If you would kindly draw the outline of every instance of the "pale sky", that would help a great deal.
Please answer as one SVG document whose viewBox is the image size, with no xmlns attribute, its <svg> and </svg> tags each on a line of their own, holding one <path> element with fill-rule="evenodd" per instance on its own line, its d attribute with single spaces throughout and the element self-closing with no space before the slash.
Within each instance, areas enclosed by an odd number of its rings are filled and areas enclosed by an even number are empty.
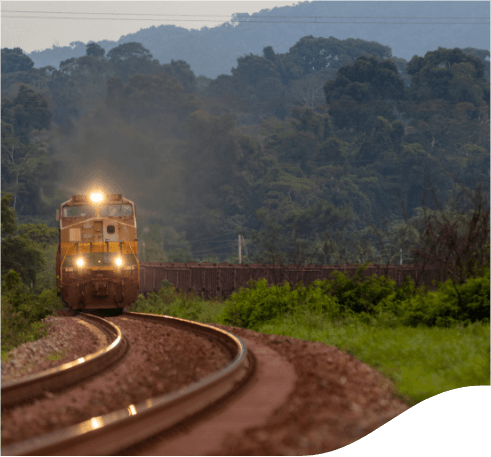
<svg viewBox="0 0 491 457">
<path fill-rule="evenodd" d="M 117 41 L 120 37 L 129 33 L 134 33 L 141 29 L 166 24 L 172 24 L 189 29 L 194 28 L 199 29 L 204 26 L 213 27 L 230 20 L 232 14 L 237 12 L 252 13 L 265 9 L 295 4 L 299 1 L 228 1 L 72 1 L 1 1 L 1 47 L 14 48 L 19 47 L 28 53 L 49 48 L 53 45 L 66 46 L 75 41 L 87 42 L 91 41 L 110 40 Z M 156 20 L 156 15 L 167 15 Z M 17 13 L 6 11 L 23 11 Z M 38 16 L 32 19 L 27 16 Z M 24 11 L 34 11 L 28 14 Z"/>
</svg>

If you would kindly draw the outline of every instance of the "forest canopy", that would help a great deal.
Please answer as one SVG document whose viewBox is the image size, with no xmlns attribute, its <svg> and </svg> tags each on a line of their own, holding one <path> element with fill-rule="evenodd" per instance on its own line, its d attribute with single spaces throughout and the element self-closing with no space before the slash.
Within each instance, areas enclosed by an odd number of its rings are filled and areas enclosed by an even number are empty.
<svg viewBox="0 0 491 457">
<path fill-rule="evenodd" d="M 161 64 L 140 42 L 123 43 L 107 52 L 95 42 L 86 45 L 86 55 L 61 61 L 58 67 L 33 68 L 32 60 L 18 48 L 2 50 L 2 190 L 12 193 L 10 204 L 21 222 L 43 222 L 55 227 L 54 212 L 61 202 L 97 181 L 135 201 L 138 209 L 140 238 L 149 245 L 147 260 L 202 259 L 236 261 L 237 233 L 249 240 L 249 260 L 266 261 L 263 247 L 274 232 L 292 261 L 325 263 L 380 261 L 383 255 L 378 234 L 384 230 L 390 240 L 391 258 L 404 246 L 411 261 L 409 236 L 401 232 L 404 221 L 419 226 L 422 206 L 448 211 L 461 190 L 489 189 L 489 63 L 487 50 L 439 48 L 407 61 L 393 56 L 389 46 L 362 40 L 304 36 L 285 53 L 278 53 L 267 44 L 260 55 L 250 54 L 239 57 L 231 75 L 221 75 L 214 79 L 196 75 L 184 60 Z"/>
</svg>

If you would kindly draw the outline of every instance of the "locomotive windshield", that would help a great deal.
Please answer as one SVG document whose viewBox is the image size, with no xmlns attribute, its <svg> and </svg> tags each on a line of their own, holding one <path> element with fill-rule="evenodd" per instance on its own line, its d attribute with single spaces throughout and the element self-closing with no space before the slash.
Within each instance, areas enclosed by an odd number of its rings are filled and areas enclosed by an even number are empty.
<svg viewBox="0 0 491 457">
<path fill-rule="evenodd" d="M 90 206 L 65 206 L 67 207 L 63 207 L 63 217 L 91 217 L 95 216 L 95 208 Z"/>
<path fill-rule="evenodd" d="M 100 216 L 108 216 L 117 217 L 128 216 L 132 216 L 133 212 L 132 210 L 132 206 L 127 204 L 122 205 L 120 204 L 110 204 L 108 205 L 104 205 L 100 206 L 99 211 Z"/>
</svg>

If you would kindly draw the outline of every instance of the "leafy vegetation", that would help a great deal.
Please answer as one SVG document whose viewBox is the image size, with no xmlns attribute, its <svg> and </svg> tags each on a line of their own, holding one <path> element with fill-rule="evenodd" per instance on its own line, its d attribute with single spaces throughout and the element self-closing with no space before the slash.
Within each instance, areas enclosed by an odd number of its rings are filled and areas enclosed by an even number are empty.
<svg viewBox="0 0 491 457">
<path fill-rule="evenodd" d="M 38 295 L 27 293 L 23 284 L 20 275 L 11 269 L 7 274 L 2 275 L 2 307 L 1 311 L 2 329 L 1 335 L 2 353 L 7 352 L 11 349 L 23 343 L 35 340 L 45 335 L 45 327 L 40 321 L 45 317 L 52 314 L 61 305 L 55 289 L 45 289 Z"/>
<path fill-rule="evenodd" d="M 469 279 L 465 284 L 455 284 L 450 278 L 434 292 L 416 287 L 408 277 L 402 286 L 397 287 L 394 281 L 382 276 L 371 275 L 368 279 L 364 275 L 364 270 L 362 266 L 352 278 L 338 271 L 331 280 L 317 281 L 306 287 L 300 284 L 293 288 L 287 282 L 282 286 L 268 286 L 266 280 L 252 281 L 248 289 L 242 289 L 228 300 L 219 319 L 221 323 L 257 330 L 259 326 L 273 319 L 292 315 L 306 311 L 319 315 L 330 321 L 346 321 L 355 320 L 387 327 L 404 326 L 448 327 L 457 324 L 467 324 L 475 322 L 489 323 L 490 304 L 489 281 L 489 268 L 484 270 L 481 277 Z"/>
<path fill-rule="evenodd" d="M 481 277 L 468 280 L 465 284 L 456 286 L 464 307 L 460 307 L 454 283 L 450 279 L 434 291 L 419 289 L 409 280 L 400 287 L 383 277 L 364 277 L 362 267 L 352 279 L 340 273 L 330 281 L 319 281 L 309 287 L 284 285 L 268 287 L 265 280 L 251 282 L 249 289 L 242 289 L 223 302 L 205 301 L 195 295 L 177 294 L 172 286 L 164 281 L 160 291 L 149 295 L 147 299 L 140 295 L 132 310 L 193 319 L 204 323 L 218 323 L 252 329 L 264 333 L 285 335 L 309 341 L 320 341 L 343 349 L 382 372 L 394 382 L 398 394 L 409 403 L 413 404 L 445 391 L 465 386 L 490 384 L 490 368 L 489 319 L 490 302 L 489 289 L 489 270 L 485 270 Z"/>
</svg>

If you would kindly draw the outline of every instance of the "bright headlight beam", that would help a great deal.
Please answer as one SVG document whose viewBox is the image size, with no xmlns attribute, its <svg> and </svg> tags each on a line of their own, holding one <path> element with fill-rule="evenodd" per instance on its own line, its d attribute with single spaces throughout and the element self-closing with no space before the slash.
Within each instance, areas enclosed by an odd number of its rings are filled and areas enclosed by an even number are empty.
<svg viewBox="0 0 491 457">
<path fill-rule="evenodd" d="M 85 263 L 83 258 L 79 258 L 78 260 L 77 258 L 76 264 L 77 262 L 77 266 L 81 267 L 84 266 L 84 262 Z"/>
<path fill-rule="evenodd" d="M 104 197 L 102 193 L 92 193 L 90 196 L 90 197 L 92 201 L 97 203 L 102 201 Z"/>
<path fill-rule="evenodd" d="M 122 265 L 123 263 L 122 259 L 119 257 L 118 256 L 115 260 L 115 262 L 118 267 Z"/>
</svg>

